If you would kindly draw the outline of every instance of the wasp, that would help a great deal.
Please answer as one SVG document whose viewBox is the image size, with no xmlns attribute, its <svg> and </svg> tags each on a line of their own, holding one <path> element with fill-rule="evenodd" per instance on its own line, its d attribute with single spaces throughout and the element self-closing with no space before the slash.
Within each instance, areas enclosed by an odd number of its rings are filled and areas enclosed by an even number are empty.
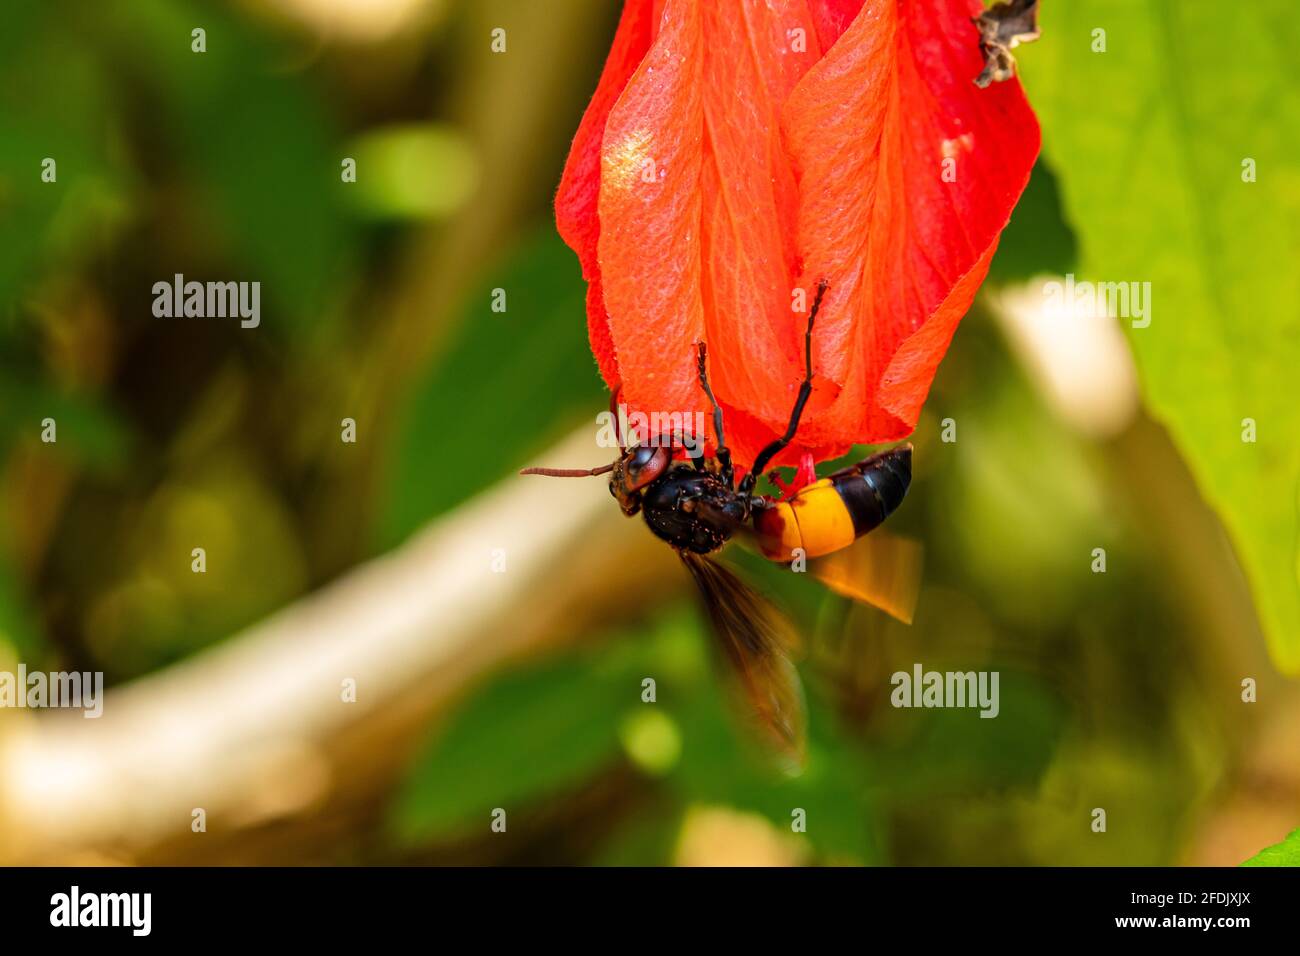
<svg viewBox="0 0 1300 956">
<path fill-rule="evenodd" d="M 836 591 L 883 607 L 901 618 L 910 619 L 906 590 L 916 594 L 909 568 L 891 569 L 876 557 L 865 561 L 849 556 L 850 546 L 883 523 L 901 505 L 911 481 L 911 444 L 905 444 L 878 453 L 819 480 L 815 479 L 781 500 L 755 491 L 757 480 L 771 461 L 793 441 L 813 384 L 812 338 L 815 321 L 828 285 L 824 279 L 818 285 L 804 336 L 805 373 L 785 432 L 762 449 L 751 468 L 738 482 L 725 438 L 723 414 L 708 381 L 706 343 L 696 345 L 699 384 L 712 410 L 716 455 L 710 460 L 679 435 L 661 435 L 654 442 L 623 447 L 617 461 L 594 469 L 525 468 L 520 473 L 560 477 L 584 477 L 609 474 L 609 489 L 626 517 L 640 513 L 651 531 L 675 550 L 698 587 L 726 662 L 770 742 L 798 763 L 803 762 L 804 714 L 802 691 L 789 653 L 797 642 L 791 625 L 775 606 L 710 557 L 741 532 L 751 539 L 763 556 L 775 562 L 823 558 L 823 562 L 809 562 L 808 568 Z M 899 565 L 913 564 L 911 553 L 905 547 L 895 552 Z"/>
</svg>

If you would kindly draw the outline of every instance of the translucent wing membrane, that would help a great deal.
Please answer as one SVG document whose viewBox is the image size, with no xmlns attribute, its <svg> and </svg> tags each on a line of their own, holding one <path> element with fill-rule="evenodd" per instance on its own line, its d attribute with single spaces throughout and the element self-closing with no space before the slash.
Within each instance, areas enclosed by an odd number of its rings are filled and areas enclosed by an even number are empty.
<svg viewBox="0 0 1300 956">
<path fill-rule="evenodd" d="M 752 590 L 727 569 L 697 553 L 678 552 L 698 586 L 721 650 L 749 712 L 757 719 L 757 732 L 791 761 L 795 768 L 803 766 L 806 718 L 801 684 L 788 652 L 797 645 L 797 635 L 787 618 L 769 601 Z"/>
<path fill-rule="evenodd" d="M 808 571 L 829 588 L 839 594 L 876 607 L 907 624 L 911 624 L 918 599 L 923 558 L 923 547 L 919 541 L 878 528 L 840 551 L 809 561 Z"/>
</svg>

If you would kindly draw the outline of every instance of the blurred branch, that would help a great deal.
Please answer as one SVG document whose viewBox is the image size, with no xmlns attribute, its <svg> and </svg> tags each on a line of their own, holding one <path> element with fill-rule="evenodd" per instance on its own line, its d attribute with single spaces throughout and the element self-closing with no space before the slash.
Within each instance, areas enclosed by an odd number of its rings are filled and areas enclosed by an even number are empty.
<svg viewBox="0 0 1300 956">
<path fill-rule="evenodd" d="M 478 676 L 567 627 L 575 631 L 638 594 L 655 594 L 676 570 L 670 554 L 636 523 L 621 519 L 600 482 L 513 477 L 449 515 L 398 548 L 209 651 L 108 693 L 100 719 L 84 719 L 79 712 L 7 712 L 16 719 L 0 725 L 0 864 L 111 860 L 252 862 L 265 857 L 239 843 L 251 827 L 277 822 L 290 829 L 310 816 L 329 820 L 328 807 L 373 803 L 401 768 L 432 713 Z M 550 451 L 545 461 L 578 466 L 609 460 L 587 427 Z M 205 809 L 208 833 L 190 832 L 193 809 Z M 346 679 L 356 680 L 356 702 L 342 700 Z M 493 573 L 495 548 L 503 549 L 505 571 Z"/>
<path fill-rule="evenodd" d="M 467 7 L 463 59 L 456 67 L 464 97 L 454 105 L 454 116 L 480 156 L 479 191 L 457 217 L 416 237 L 402 255 L 392 287 L 399 291 L 380 304 L 386 329 L 367 356 L 383 373 L 363 377 L 376 385 L 375 408 L 391 405 L 391 389 L 399 389 L 437 349 L 447 329 L 447 311 L 482 278 L 482 263 L 494 261 L 494 253 L 517 236 L 518 222 L 527 220 L 530 205 L 549 216 L 548 205 L 537 204 L 537 196 L 551 196 L 559 181 L 567 138 L 576 127 L 595 80 L 604 30 L 609 26 L 611 10 L 600 4 L 578 2 L 527 4 L 489 0 Z M 491 30 L 506 29 L 512 45 L 505 55 L 494 53 L 489 43 Z M 555 64 L 575 61 L 582 66 L 557 69 Z"/>
</svg>

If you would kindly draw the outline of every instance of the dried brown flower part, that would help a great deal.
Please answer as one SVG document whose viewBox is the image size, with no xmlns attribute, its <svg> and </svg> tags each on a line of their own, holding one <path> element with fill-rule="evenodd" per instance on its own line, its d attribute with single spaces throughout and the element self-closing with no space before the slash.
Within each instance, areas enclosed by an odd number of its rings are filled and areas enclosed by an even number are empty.
<svg viewBox="0 0 1300 956">
<path fill-rule="evenodd" d="M 974 81 L 979 88 L 986 88 L 994 82 L 1006 81 L 1015 75 L 1015 61 L 1010 51 L 1019 44 L 1037 39 L 1040 34 L 1037 22 L 1038 0 L 1005 0 L 995 4 L 973 20 L 980 34 L 980 47 L 985 59 L 985 67 Z"/>
</svg>

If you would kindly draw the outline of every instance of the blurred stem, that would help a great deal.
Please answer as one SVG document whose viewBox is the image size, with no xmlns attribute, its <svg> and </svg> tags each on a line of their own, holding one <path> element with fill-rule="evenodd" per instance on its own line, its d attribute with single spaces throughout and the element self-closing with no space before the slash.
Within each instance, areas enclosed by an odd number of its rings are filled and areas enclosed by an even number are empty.
<svg viewBox="0 0 1300 956">
<path fill-rule="evenodd" d="M 513 477 L 416 535 L 410 542 L 208 651 L 108 693 L 100 719 L 84 719 L 80 713 L 5 710 L 0 721 L 0 864 L 101 861 L 273 862 L 282 858 L 262 845 L 264 825 L 277 822 L 303 846 L 315 845 L 310 830 L 368 805 L 385 794 L 431 716 L 471 682 L 514 655 L 658 597 L 679 572 L 672 555 L 637 523 L 624 520 L 597 483 Z M 588 427 L 545 455 L 545 460 L 594 465 L 609 458 Z M 191 831 L 192 813 L 203 808 L 208 832 Z M 355 703 L 344 700 L 344 682 L 355 681 Z M 494 549 L 500 549 L 503 571 L 493 570 Z"/>
<path fill-rule="evenodd" d="M 562 169 L 545 158 L 561 156 L 586 104 L 605 46 L 603 38 L 617 11 L 602 4 L 576 1 L 520 4 L 511 0 L 487 0 L 465 6 L 463 60 L 457 67 L 468 97 L 453 109 L 463 131 L 477 147 L 481 165 L 479 193 L 452 222 L 419 235 L 406 251 L 395 293 L 379 306 L 386 320 L 364 358 L 358 379 L 365 386 L 359 401 L 368 421 L 374 421 L 380 442 L 390 439 L 395 416 L 383 414 L 399 405 L 403 389 L 436 352 L 448 333 L 448 318 L 481 277 L 483 264 L 497 261 L 500 251 L 514 239 L 517 223 L 530 221 L 530 207 L 538 196 L 551 197 Z M 494 27 L 507 29 L 507 53 L 492 53 L 489 41 Z M 584 315 L 574 314 L 574 323 L 585 322 Z M 374 496 L 358 495 L 358 500 L 372 501 Z"/>
</svg>

